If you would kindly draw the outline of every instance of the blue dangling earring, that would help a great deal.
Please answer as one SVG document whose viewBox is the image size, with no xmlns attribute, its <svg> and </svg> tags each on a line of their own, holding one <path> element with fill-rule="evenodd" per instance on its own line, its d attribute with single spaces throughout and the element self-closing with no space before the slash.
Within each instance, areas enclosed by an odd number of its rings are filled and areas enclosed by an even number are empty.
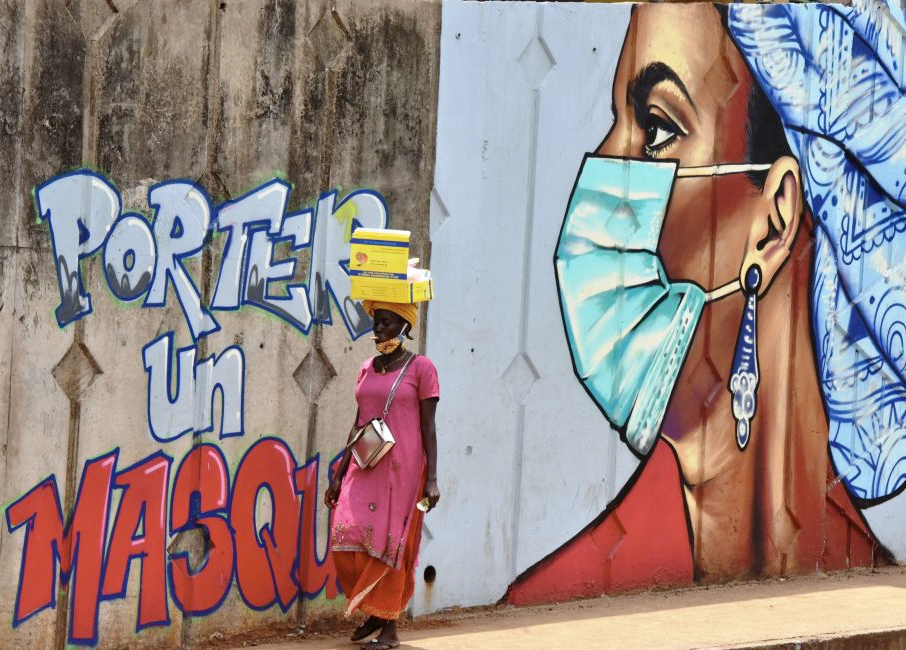
<svg viewBox="0 0 906 650">
<path fill-rule="evenodd" d="M 762 273 L 759 267 L 753 263 L 746 272 L 743 289 L 746 301 L 739 330 L 728 388 L 732 396 L 732 410 L 736 423 L 736 442 L 742 452 L 749 442 L 751 430 L 751 421 L 756 411 L 757 401 L 756 395 L 759 379 L 757 344 L 756 310 L 758 291 L 762 281 Z"/>
</svg>

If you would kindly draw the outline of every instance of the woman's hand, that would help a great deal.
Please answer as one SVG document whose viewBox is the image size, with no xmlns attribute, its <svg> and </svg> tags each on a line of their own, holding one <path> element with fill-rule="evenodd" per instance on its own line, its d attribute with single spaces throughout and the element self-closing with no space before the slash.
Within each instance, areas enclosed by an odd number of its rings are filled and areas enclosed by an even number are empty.
<svg viewBox="0 0 906 650">
<path fill-rule="evenodd" d="M 436 480 L 427 480 L 423 492 L 423 497 L 428 499 L 429 503 L 428 511 L 432 510 L 438 503 L 440 495 Z"/>
<path fill-rule="evenodd" d="M 325 493 L 324 500 L 325 505 L 330 509 L 334 509 L 337 504 L 341 489 L 341 481 L 337 481 L 337 476 L 330 483 Z"/>
</svg>

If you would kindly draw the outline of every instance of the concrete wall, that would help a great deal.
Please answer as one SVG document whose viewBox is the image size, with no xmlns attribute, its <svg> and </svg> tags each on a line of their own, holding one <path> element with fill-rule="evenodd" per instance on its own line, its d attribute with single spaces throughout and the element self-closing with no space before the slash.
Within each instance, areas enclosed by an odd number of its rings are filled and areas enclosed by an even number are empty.
<svg viewBox="0 0 906 650">
<path fill-rule="evenodd" d="M 423 311 L 417 344 L 438 366 L 442 396 L 438 409 L 440 506 L 425 519 L 412 613 L 506 601 L 519 604 L 652 587 L 869 566 L 904 559 L 903 308 L 903 216 L 901 147 L 903 12 L 872 5 L 733 8 L 725 26 L 712 6 L 551 3 L 228 0 L 224 2 L 0 1 L 0 432 L 3 517 L 0 540 L 0 646 L 172 647 L 339 615 L 343 602 L 326 545 L 329 516 L 320 503 L 328 472 L 351 424 L 354 372 L 370 353 L 369 322 L 349 296 L 344 261 L 352 224 L 411 229 L 414 254 L 430 262 L 438 298 Z M 674 167 L 763 162 L 772 172 L 674 179 Z M 738 290 L 753 264 L 764 274 L 756 296 Z M 642 257 L 649 274 L 633 285 L 630 272 Z M 704 305 L 706 292 L 725 285 L 732 291 Z M 607 164 L 597 184 L 580 175 Z"/>
<path fill-rule="evenodd" d="M 421 559 L 438 572 L 433 586 L 417 582 L 416 610 L 498 601 L 512 580 L 573 536 L 608 505 L 638 465 L 638 459 L 613 435 L 600 435 L 600 413 L 575 380 L 562 330 L 551 256 L 575 173 L 574 165 L 588 148 L 589 135 L 605 133 L 611 125 L 609 87 L 629 12 L 629 5 L 606 8 L 578 5 L 448 3 L 444 5 L 437 161 L 431 211 L 432 264 L 443 283 L 444 297 L 431 306 L 427 348 L 445 382 L 439 440 L 446 484 L 438 511 L 425 520 L 432 537 L 423 542 Z M 454 552 L 441 539 L 462 538 L 462 549 Z"/>
<path fill-rule="evenodd" d="M 319 492 L 352 421 L 354 374 L 373 346 L 360 335 L 371 327 L 349 298 L 340 261 L 348 256 L 347 231 L 352 221 L 412 229 L 415 255 L 430 256 L 426 215 L 433 172 L 440 8 L 438 3 L 230 1 L 223 2 L 45 1 L 0 3 L 2 126 L 0 130 L 0 445 L 0 484 L 7 523 L 0 528 L 0 645 L 46 648 L 86 642 L 108 647 L 174 647 L 248 629 L 297 625 L 314 616 L 334 615 L 340 606 L 335 577 L 325 556 L 327 521 Z M 267 220 L 257 244 L 228 252 L 229 228 L 250 215 Z M 274 261 L 297 259 L 295 269 L 278 266 L 265 296 L 250 267 L 256 264 L 261 279 L 268 252 Z M 184 250 L 195 235 L 204 239 L 165 280 L 172 249 Z M 225 300 L 241 309 L 212 307 L 219 284 Z M 65 534 L 57 511 L 77 513 Z M 209 426 L 204 406 L 218 380 Z M 241 275 L 242 254 L 258 256 Z M 184 530 L 192 500 L 192 517 L 200 526 Z M 270 479 L 271 498 L 255 486 Z M 145 266 L 158 269 L 152 284 L 144 273 Z M 71 275 L 81 272 L 81 292 Z"/>
<path fill-rule="evenodd" d="M 432 267 L 444 287 L 429 321 L 428 348 L 446 385 L 440 444 L 446 498 L 425 523 L 431 533 L 421 559 L 437 571 L 433 584 L 418 583 L 414 611 L 505 600 L 518 605 L 641 588 L 867 566 L 906 558 L 902 407 L 905 399 L 898 347 L 888 361 L 884 355 L 903 325 L 902 228 L 906 218 L 899 194 L 902 140 L 853 128 L 858 116 L 870 115 L 890 133 L 899 133 L 903 13 L 880 4 L 733 7 L 726 27 L 712 5 L 645 5 L 630 24 L 630 6 L 559 3 L 443 3 L 436 181 L 431 206 Z M 677 160 L 680 167 L 753 162 L 777 165 L 762 189 L 744 174 L 673 179 L 671 163 L 660 162 L 663 178 L 628 160 Z M 745 299 L 739 282 L 754 263 L 766 274 L 758 298 Z M 610 168 L 583 182 L 580 173 L 587 153 L 611 156 Z M 700 308 L 687 306 L 706 292 L 729 284 L 733 292 Z M 635 425 L 640 412 L 661 425 L 651 432 Z M 793 190 L 774 185 L 787 168 Z M 845 139 L 857 131 L 866 135 L 862 146 Z M 736 375 L 751 378 L 744 392 Z M 695 327 L 684 341 L 684 321 Z"/>
</svg>

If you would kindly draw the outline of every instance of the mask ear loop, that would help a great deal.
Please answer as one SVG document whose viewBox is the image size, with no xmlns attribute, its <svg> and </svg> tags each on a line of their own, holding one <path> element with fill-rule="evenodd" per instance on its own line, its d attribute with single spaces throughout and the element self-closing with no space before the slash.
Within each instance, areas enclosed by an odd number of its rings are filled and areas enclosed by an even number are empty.
<svg viewBox="0 0 906 650">
<path fill-rule="evenodd" d="M 715 176 L 739 173 L 743 173 L 769 171 L 772 165 L 770 163 L 760 164 L 738 163 L 740 164 L 718 164 L 706 166 L 690 167 L 677 167 L 676 178 Z"/>
<path fill-rule="evenodd" d="M 399 347 L 404 351 L 406 350 L 405 343 L 405 339 L 413 340 L 410 334 L 411 329 L 411 325 L 406 321 L 397 337 L 399 341 Z"/>
<path fill-rule="evenodd" d="M 759 375 L 757 351 L 757 299 L 762 280 L 762 271 L 758 265 L 752 264 L 746 272 L 743 289 L 746 301 L 738 335 L 728 388 L 732 396 L 732 410 L 736 423 L 736 440 L 740 451 L 744 451 L 750 439 L 751 429 L 751 421 L 755 414 L 757 405 L 757 390 L 759 382 Z"/>
<path fill-rule="evenodd" d="M 705 293 L 705 304 L 719 300 L 733 294 L 742 288 L 738 278 L 722 286 Z"/>
</svg>

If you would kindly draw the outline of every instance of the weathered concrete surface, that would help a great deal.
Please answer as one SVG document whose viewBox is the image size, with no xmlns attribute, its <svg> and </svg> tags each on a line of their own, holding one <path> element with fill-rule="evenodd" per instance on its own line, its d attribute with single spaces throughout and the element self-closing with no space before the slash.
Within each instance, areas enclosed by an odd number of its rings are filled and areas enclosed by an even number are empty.
<svg viewBox="0 0 906 650">
<path fill-rule="evenodd" d="M 837 574 L 666 592 L 650 592 L 546 606 L 481 610 L 426 616 L 401 629 L 402 649 L 441 650 L 460 648 L 487 650 L 508 647 L 531 648 L 605 648 L 619 650 L 677 650 L 689 648 L 727 649 L 732 648 L 773 649 L 818 648 L 830 650 L 898 649 L 906 647 L 906 570 L 892 568 L 852 574 Z M 347 647 L 352 626 L 325 639 L 307 633 L 301 646 L 310 650 Z M 299 640 L 260 646 L 263 650 L 287 650 L 300 646 Z"/>
<path fill-rule="evenodd" d="M 216 432 L 160 444 L 151 438 L 147 420 L 147 376 L 142 361 L 142 347 L 165 332 L 174 331 L 176 348 L 193 344 L 171 288 L 167 308 L 145 309 L 116 301 L 106 287 L 100 255 L 82 264 L 83 281 L 93 300 L 93 314 L 60 329 L 53 314 L 59 298 L 48 227 L 37 220 L 33 188 L 54 176 L 83 166 L 98 170 L 117 186 L 124 210 L 151 216 L 146 196 L 150 185 L 169 179 L 197 180 L 215 203 L 237 197 L 277 174 L 293 184 L 288 210 L 313 207 L 321 191 L 372 188 L 385 197 L 391 226 L 412 229 L 414 255 L 428 257 L 428 200 L 433 173 L 440 2 L 308 1 L 269 0 L 141 3 L 130 0 L 33 0 L 0 2 L 0 464 L 0 504 L 4 509 L 50 475 L 56 478 L 64 513 L 70 511 L 85 462 L 119 447 L 118 471 L 161 450 L 173 459 L 170 484 L 179 461 L 193 445 L 213 441 L 223 451 L 232 475 L 246 449 L 265 435 L 287 442 L 300 465 L 320 453 L 322 490 L 329 461 L 342 446 L 354 411 L 353 381 L 360 364 L 373 348 L 366 337 L 353 342 L 333 304 L 333 326 L 315 326 L 308 337 L 255 308 L 215 314 L 222 330 L 198 342 L 198 360 L 237 344 L 245 355 L 245 436 L 219 440 Z M 141 570 L 133 561 L 125 597 L 100 603 L 99 647 L 172 647 L 191 645 L 217 632 L 251 630 L 333 614 L 339 602 L 301 599 L 285 613 L 277 606 L 256 612 L 243 602 L 234 585 L 223 604 L 205 617 L 184 617 L 170 596 L 168 624 L 135 631 Z M 14 628 L 12 624 L 24 541 L 24 527 L 11 533 L 0 524 L 0 647 L 62 648 L 68 638 L 67 589 L 58 586 L 55 604 Z M 185 261 L 206 305 L 211 301 L 225 245 L 224 237 L 214 237 L 203 254 Z M 200 536 L 168 537 L 171 552 L 186 548 L 197 563 L 202 556 Z M 308 282 L 310 253 L 301 252 L 295 280 Z M 318 550 L 326 545 L 326 513 L 319 511 Z M 270 517 L 266 500 L 259 500 L 258 524 Z M 115 489 L 110 518 L 120 502 Z"/>
<path fill-rule="evenodd" d="M 25 17 L 24 4 L 9 0 L 0 3 L 0 188 L 17 188 L 18 161 L 23 107 L 23 65 L 24 49 L 23 24 Z M 20 194 L 8 190 L 0 192 L 0 224 L 4 225 L 0 230 L 0 246 L 10 246 L 16 243 L 18 221 L 14 219 Z"/>
<path fill-rule="evenodd" d="M 8 399 L 0 402 L 5 408 L 0 413 L 0 443 L 4 450 L 3 505 L 25 493 L 48 475 L 66 477 L 69 433 L 72 413 L 65 393 L 53 374 L 54 369 L 75 342 L 74 331 L 58 331 L 53 316 L 53 310 L 59 299 L 52 265 L 44 251 L 28 249 L 3 249 L 7 260 L 3 268 L 3 309 L 0 313 L 0 329 L 3 333 L 4 360 L 3 384 L 0 390 Z M 11 622 L 24 541 L 23 535 L 9 535 L 5 523 L 0 528 L 0 616 Z M 17 635 L 17 642 L 36 647 L 49 647 L 54 637 L 54 610 L 45 610 Z M 10 635 L 13 628 L 6 626 L 2 634 Z"/>
</svg>

